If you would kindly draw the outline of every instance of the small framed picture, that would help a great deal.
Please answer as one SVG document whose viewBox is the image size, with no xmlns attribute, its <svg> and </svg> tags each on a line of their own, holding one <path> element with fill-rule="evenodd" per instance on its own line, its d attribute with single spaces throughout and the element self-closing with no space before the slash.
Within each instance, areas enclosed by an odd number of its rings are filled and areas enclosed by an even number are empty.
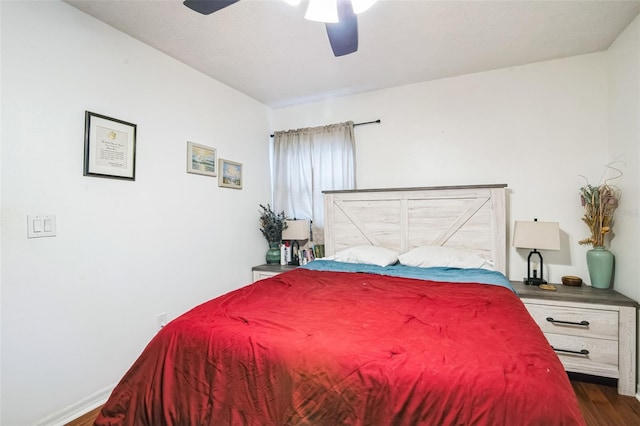
<svg viewBox="0 0 640 426">
<path fill-rule="evenodd" d="M 199 174 L 213 177 L 217 176 L 217 166 L 216 149 L 214 148 L 198 144 L 191 142 L 187 142 L 187 172 L 190 173 Z"/>
<path fill-rule="evenodd" d="M 219 163 L 218 186 L 223 187 L 235 189 L 242 189 L 243 182 L 242 171 L 242 165 L 243 164 L 223 159 L 219 159 Z"/>
<path fill-rule="evenodd" d="M 135 180 L 136 146 L 136 133 L 137 125 L 91 112 L 85 111 L 84 176 L 92 176 L 131 180 Z"/>
</svg>

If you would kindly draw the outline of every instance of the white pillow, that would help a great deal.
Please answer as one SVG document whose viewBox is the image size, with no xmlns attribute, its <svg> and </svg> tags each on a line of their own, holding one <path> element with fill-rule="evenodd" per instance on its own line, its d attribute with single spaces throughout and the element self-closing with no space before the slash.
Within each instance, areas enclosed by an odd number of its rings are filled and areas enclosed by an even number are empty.
<svg viewBox="0 0 640 426">
<path fill-rule="evenodd" d="M 397 263 L 398 257 L 398 253 L 393 250 L 382 247 L 363 245 L 349 248 L 338 252 L 333 255 L 326 258 L 326 259 L 349 263 L 360 263 L 377 265 L 382 267 Z"/>
<path fill-rule="evenodd" d="M 399 256 L 399 260 L 401 264 L 409 266 L 426 267 L 444 267 L 467 268 L 479 268 L 493 270 L 493 262 L 482 257 L 476 253 L 468 250 L 448 247 L 434 246 L 421 246 Z"/>
</svg>

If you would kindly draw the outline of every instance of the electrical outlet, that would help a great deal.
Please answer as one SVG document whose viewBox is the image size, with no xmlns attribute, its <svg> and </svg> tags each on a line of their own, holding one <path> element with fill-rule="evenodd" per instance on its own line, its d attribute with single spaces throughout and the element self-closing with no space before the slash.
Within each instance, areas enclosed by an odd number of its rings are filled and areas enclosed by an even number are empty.
<svg viewBox="0 0 640 426">
<path fill-rule="evenodd" d="M 157 319 L 158 329 L 162 329 L 167 323 L 167 314 L 168 313 L 164 312 L 160 314 L 158 314 Z"/>
</svg>

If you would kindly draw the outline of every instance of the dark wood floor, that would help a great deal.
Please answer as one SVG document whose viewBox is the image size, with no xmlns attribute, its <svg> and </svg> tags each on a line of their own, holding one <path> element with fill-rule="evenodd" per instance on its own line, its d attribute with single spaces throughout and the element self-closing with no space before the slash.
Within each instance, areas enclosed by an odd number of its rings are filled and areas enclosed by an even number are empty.
<svg viewBox="0 0 640 426">
<path fill-rule="evenodd" d="M 585 420 L 588 426 L 621 426 L 640 425 L 640 402 L 635 397 L 619 395 L 615 386 L 611 383 L 589 380 L 590 379 L 572 377 L 571 382 L 575 391 Z M 98 414 L 100 407 L 69 423 L 64 426 L 91 426 Z"/>
<path fill-rule="evenodd" d="M 99 412 L 102 407 L 99 407 L 95 409 L 72 421 L 64 425 L 66 426 L 92 426 Z"/>
<path fill-rule="evenodd" d="M 632 396 L 622 396 L 617 393 L 617 388 L 611 384 L 601 383 L 597 381 L 572 378 L 571 382 L 577 397 L 584 419 L 588 426 L 621 426 L 640 425 L 640 401 Z"/>
</svg>

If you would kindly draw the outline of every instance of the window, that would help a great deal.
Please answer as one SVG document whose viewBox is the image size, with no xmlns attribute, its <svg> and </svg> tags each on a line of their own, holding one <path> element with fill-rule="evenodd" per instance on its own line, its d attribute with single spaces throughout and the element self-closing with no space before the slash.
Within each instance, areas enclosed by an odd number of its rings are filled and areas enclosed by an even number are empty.
<svg viewBox="0 0 640 426">
<path fill-rule="evenodd" d="M 355 146 L 353 122 L 349 122 L 312 128 L 274 132 L 273 163 L 274 206 L 277 211 L 284 211 L 288 217 L 300 219 L 310 218 L 315 236 L 322 235 L 323 221 L 323 198 L 322 191 L 329 190 L 355 189 Z"/>
</svg>

